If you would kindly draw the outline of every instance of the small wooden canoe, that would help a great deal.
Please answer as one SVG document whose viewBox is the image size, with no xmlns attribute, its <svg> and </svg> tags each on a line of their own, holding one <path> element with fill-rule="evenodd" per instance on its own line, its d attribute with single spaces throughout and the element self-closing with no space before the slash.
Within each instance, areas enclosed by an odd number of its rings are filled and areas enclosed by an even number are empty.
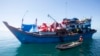
<svg viewBox="0 0 100 56">
<path fill-rule="evenodd" d="M 63 50 L 71 48 L 78 46 L 82 44 L 82 42 L 76 41 L 74 42 L 73 42 L 62 44 L 56 46 L 57 49 Z"/>
</svg>

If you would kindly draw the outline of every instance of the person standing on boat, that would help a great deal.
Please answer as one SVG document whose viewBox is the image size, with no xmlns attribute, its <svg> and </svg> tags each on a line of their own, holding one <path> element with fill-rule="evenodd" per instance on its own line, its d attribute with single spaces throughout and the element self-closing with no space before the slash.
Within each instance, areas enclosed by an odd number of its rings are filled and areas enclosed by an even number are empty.
<svg viewBox="0 0 100 56">
<path fill-rule="evenodd" d="M 79 42 L 82 42 L 83 41 L 83 37 L 81 36 L 80 35 Z"/>
</svg>

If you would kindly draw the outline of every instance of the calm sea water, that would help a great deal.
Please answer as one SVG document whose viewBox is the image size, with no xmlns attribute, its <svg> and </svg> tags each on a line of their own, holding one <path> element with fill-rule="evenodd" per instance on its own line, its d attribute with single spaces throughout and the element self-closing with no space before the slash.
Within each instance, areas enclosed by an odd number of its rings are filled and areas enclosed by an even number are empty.
<svg viewBox="0 0 100 56">
<path fill-rule="evenodd" d="M 98 32 L 94 34 L 92 38 L 94 39 L 89 39 L 84 41 L 83 44 L 77 47 L 70 49 L 62 51 L 55 49 L 55 47 L 57 44 L 58 43 L 49 44 L 51 43 L 47 44 L 21 44 L 15 37 L 11 32 L 0 32 L 0 56 L 100 56 L 100 38 L 98 37 L 100 37 Z"/>
</svg>

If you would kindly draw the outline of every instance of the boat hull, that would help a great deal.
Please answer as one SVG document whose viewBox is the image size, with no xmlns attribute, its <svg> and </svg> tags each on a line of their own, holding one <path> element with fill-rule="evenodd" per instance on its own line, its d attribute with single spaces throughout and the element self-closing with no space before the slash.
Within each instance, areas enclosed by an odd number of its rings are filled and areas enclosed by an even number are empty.
<svg viewBox="0 0 100 56">
<path fill-rule="evenodd" d="M 56 49 L 63 50 L 69 49 L 80 45 L 82 44 L 82 42 L 76 41 L 74 42 L 73 42 L 62 44 L 56 46 Z"/>
<path fill-rule="evenodd" d="M 7 27 L 16 37 L 21 43 L 48 43 L 61 42 L 66 42 L 75 41 L 79 39 L 79 36 L 83 36 L 83 39 L 91 39 L 93 34 L 97 31 L 87 32 L 82 34 L 68 35 L 61 36 L 55 35 L 50 35 L 52 36 L 48 35 L 36 35 L 32 33 L 25 32 L 19 29 L 9 25 L 7 22 L 3 22 Z"/>
</svg>

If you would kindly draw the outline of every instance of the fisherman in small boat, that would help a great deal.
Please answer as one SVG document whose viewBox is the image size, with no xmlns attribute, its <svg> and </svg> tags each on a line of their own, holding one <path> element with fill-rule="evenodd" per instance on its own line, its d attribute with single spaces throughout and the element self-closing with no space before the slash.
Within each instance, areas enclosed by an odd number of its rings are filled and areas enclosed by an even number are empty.
<svg viewBox="0 0 100 56">
<path fill-rule="evenodd" d="M 83 41 L 83 39 L 81 35 L 78 41 L 81 42 Z"/>
</svg>

